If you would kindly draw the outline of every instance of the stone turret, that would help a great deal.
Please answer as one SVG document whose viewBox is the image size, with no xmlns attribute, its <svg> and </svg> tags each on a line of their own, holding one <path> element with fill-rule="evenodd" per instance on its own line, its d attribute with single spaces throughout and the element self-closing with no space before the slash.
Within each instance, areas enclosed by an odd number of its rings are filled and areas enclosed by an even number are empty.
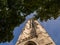
<svg viewBox="0 0 60 45">
<path fill-rule="evenodd" d="M 28 20 L 20 35 L 17 41 L 16 45 L 56 45 L 51 38 L 43 27 L 39 24 L 37 20 L 31 19 L 29 20 Z"/>
</svg>

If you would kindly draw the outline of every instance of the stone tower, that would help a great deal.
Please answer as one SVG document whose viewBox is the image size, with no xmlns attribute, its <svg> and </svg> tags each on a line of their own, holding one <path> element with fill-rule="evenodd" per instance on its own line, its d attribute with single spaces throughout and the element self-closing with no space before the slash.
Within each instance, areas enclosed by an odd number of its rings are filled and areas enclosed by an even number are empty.
<svg viewBox="0 0 60 45">
<path fill-rule="evenodd" d="M 31 19 L 29 20 L 28 20 L 26 24 L 19 37 L 17 41 L 16 45 L 56 45 L 48 34 L 43 27 L 39 24 L 37 20 Z"/>
</svg>

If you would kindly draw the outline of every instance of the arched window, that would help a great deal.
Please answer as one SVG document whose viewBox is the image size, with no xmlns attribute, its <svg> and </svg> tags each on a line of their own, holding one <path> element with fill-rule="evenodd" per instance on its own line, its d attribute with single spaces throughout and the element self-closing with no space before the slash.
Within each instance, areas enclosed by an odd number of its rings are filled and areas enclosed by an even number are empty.
<svg viewBox="0 0 60 45">
<path fill-rule="evenodd" d="M 36 43 L 32 41 L 29 41 L 24 44 L 26 45 L 38 45 Z"/>
</svg>

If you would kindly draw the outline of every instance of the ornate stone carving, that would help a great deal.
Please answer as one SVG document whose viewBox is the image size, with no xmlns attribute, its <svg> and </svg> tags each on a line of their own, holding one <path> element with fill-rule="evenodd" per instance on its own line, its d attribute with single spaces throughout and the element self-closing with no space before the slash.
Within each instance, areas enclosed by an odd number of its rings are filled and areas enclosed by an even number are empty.
<svg viewBox="0 0 60 45">
<path fill-rule="evenodd" d="M 38 45 L 55 45 L 55 44 L 51 38 L 43 27 L 39 24 L 37 20 L 29 19 L 31 20 L 28 20 L 20 36 L 19 37 L 17 42 L 16 45 L 28 45 L 32 45 L 30 44 L 31 43 L 27 44 L 28 42 L 28 41 L 32 41 L 36 43 Z M 33 45 L 35 44 L 31 44 Z M 26 42 L 27 42 L 27 43 L 26 43 Z"/>
</svg>

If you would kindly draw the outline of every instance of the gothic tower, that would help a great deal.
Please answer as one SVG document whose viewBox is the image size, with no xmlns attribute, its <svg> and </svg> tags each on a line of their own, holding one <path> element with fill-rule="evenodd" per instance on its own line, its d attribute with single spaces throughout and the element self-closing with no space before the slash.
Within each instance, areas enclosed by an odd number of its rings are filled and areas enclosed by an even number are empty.
<svg viewBox="0 0 60 45">
<path fill-rule="evenodd" d="M 26 24 L 19 37 L 17 41 L 16 45 L 56 45 L 51 38 L 43 27 L 39 24 L 37 20 L 31 19 L 29 20 L 28 20 Z"/>
</svg>

